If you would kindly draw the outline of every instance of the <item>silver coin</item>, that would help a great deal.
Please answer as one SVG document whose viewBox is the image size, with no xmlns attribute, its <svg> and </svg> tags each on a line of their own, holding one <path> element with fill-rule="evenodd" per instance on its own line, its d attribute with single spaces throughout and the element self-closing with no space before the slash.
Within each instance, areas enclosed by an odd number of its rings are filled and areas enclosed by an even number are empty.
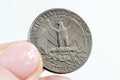
<svg viewBox="0 0 120 80">
<path fill-rule="evenodd" d="M 69 73 L 74 71 L 80 68 L 87 60 L 89 56 L 91 49 L 92 43 L 91 34 L 87 25 L 84 21 L 83 19 L 73 12 L 70 11 L 65 9 L 51 9 L 44 12 L 38 16 L 37 17 L 32 24 L 30 29 L 28 37 L 28 41 L 29 41 L 35 45 L 38 49 L 40 53 L 42 56 L 44 68 L 50 71 L 57 73 L 61 73 L 61 74 L 65 73 Z"/>
</svg>

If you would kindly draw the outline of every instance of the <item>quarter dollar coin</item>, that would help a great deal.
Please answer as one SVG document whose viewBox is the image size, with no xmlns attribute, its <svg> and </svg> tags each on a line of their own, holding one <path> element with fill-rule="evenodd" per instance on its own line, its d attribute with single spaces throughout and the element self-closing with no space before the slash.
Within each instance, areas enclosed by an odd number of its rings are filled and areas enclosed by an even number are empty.
<svg viewBox="0 0 120 80">
<path fill-rule="evenodd" d="M 84 65 L 84 64 L 87 60 L 90 54 L 91 49 L 92 45 L 92 40 L 90 31 L 87 25 L 83 19 L 75 13 L 71 11 L 64 9 L 50 9 L 37 16 L 35 20 L 33 22 L 30 29 L 28 37 L 28 41 L 34 44 L 35 45 L 42 56 L 44 68 L 50 71 L 57 73 L 63 74 L 72 72 L 78 69 L 82 66 Z"/>
</svg>

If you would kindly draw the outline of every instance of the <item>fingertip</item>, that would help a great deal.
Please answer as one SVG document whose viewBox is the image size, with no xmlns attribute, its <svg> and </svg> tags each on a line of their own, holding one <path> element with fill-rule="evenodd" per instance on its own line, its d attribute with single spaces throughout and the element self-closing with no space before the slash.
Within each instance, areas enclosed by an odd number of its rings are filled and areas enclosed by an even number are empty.
<svg viewBox="0 0 120 80">
<path fill-rule="evenodd" d="M 39 80 L 72 80 L 70 78 L 61 76 L 54 75 L 52 76 L 48 76 L 40 78 Z"/>
<path fill-rule="evenodd" d="M 9 70 L 15 75 L 21 79 L 25 79 L 31 77 L 33 78 L 34 76 L 35 78 L 39 76 L 42 71 L 43 63 L 42 64 L 42 59 L 36 47 L 32 44 L 28 42 L 23 41 L 19 41 L 17 42 L 16 42 L 10 45 L 10 47 L 9 45 L 7 49 L 5 49 L 3 53 L 0 57 L 0 64 L 5 67 Z M 35 80 L 34 78 L 33 80 Z"/>
</svg>

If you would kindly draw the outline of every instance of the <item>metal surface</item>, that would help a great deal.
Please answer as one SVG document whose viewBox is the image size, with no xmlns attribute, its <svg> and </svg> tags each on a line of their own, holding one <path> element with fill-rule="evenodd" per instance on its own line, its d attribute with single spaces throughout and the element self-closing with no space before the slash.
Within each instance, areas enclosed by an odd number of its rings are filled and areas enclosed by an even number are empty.
<svg viewBox="0 0 120 80">
<path fill-rule="evenodd" d="M 28 37 L 28 41 L 29 41 L 35 45 L 38 49 L 43 59 L 44 68 L 50 71 L 58 73 L 69 73 L 74 71 L 81 67 L 86 61 L 88 59 L 91 49 L 92 40 L 91 39 L 91 35 L 87 25 L 86 24 L 81 17 L 80 17 L 76 14 L 68 10 L 64 9 L 53 9 L 46 11 L 41 14 L 36 18 L 31 26 Z"/>
</svg>

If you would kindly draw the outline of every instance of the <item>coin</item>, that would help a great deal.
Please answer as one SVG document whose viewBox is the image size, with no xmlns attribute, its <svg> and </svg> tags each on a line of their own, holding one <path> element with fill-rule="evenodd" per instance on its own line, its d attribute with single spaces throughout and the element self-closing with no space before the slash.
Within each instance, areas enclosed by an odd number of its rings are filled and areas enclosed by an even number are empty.
<svg viewBox="0 0 120 80">
<path fill-rule="evenodd" d="M 42 56 L 44 68 L 50 71 L 57 73 L 62 73 L 60 74 L 68 73 L 72 72 L 80 68 L 87 60 L 90 54 L 92 44 L 92 40 L 90 31 L 87 25 L 82 18 L 75 13 L 69 10 L 63 9 L 50 9 L 37 16 L 37 17 L 33 22 L 30 29 L 28 37 L 28 41 L 34 44 L 37 48 Z"/>
</svg>

